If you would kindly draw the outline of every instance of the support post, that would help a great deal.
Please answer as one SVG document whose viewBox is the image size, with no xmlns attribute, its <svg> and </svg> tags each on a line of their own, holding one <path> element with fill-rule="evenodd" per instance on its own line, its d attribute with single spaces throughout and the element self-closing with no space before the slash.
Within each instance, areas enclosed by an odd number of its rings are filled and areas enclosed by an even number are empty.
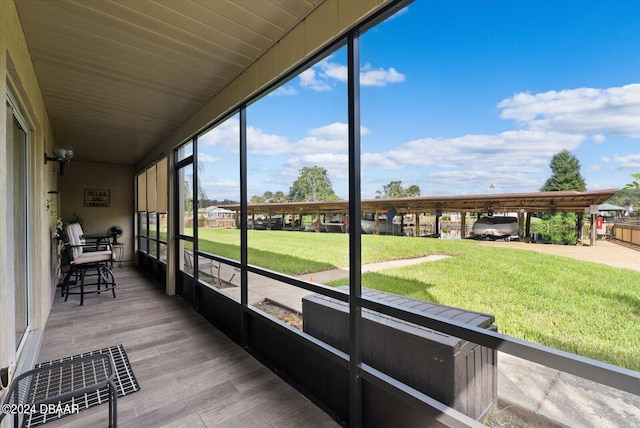
<svg viewBox="0 0 640 428">
<path fill-rule="evenodd" d="M 349 426 L 356 428 L 362 427 L 362 380 L 359 374 L 360 367 L 362 363 L 362 328 L 361 283 L 361 223 L 357 220 L 361 212 L 361 145 L 360 134 L 361 130 L 360 111 L 360 60 L 359 33 L 353 33 L 348 36 L 347 42 L 348 82 L 348 115 L 349 123 L 348 130 L 349 152 L 349 214 L 350 218 L 349 237 Z"/>
<path fill-rule="evenodd" d="M 522 241 L 524 237 L 525 220 L 525 216 L 524 212 L 518 212 L 518 217 L 517 215 L 518 221 L 518 237 L 520 241 Z"/>
<path fill-rule="evenodd" d="M 579 213 L 577 214 L 578 218 L 576 228 L 576 234 L 577 240 L 582 240 L 583 238 L 583 234 L 582 232 L 584 219 L 583 217 L 583 213 Z"/>
<path fill-rule="evenodd" d="M 240 281 L 241 294 L 240 297 L 240 303 L 243 308 L 241 313 L 240 328 L 240 345 L 244 348 L 248 348 L 249 336 L 249 315 L 245 309 L 248 305 L 248 273 L 247 269 L 248 261 L 248 226 L 247 222 L 248 214 L 248 197 L 247 180 L 248 176 L 247 157 L 247 129 L 246 106 L 242 106 L 239 111 L 239 132 L 240 154 L 240 204 L 241 218 L 245 220 L 241 227 L 240 234 L 240 260 L 241 264 Z M 255 227 L 255 214 L 252 212 L 252 227 Z"/>
</svg>

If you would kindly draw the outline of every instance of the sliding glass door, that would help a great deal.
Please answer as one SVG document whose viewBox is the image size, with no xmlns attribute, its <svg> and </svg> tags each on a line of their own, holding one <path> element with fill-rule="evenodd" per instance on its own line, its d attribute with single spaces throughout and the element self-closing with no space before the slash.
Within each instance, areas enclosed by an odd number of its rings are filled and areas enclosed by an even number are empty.
<svg viewBox="0 0 640 428">
<path fill-rule="evenodd" d="M 29 310 L 28 249 L 28 235 L 27 210 L 28 192 L 27 165 L 28 153 L 26 124 L 20 120 L 19 113 L 8 103 L 7 124 L 7 146 L 9 151 L 8 158 L 12 160 L 8 163 L 10 170 L 8 175 L 9 195 L 11 195 L 13 209 L 8 220 L 8 229 L 13 235 L 13 251 L 10 256 L 13 260 L 13 277 L 15 308 L 15 345 L 17 350 L 27 331 L 29 322 Z"/>
</svg>

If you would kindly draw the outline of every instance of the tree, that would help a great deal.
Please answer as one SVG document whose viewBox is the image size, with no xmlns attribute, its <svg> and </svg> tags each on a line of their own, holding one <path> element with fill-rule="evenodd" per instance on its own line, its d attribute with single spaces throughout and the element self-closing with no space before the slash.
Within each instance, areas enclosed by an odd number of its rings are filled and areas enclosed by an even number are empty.
<svg viewBox="0 0 640 428">
<path fill-rule="evenodd" d="M 278 191 L 273 194 L 273 198 L 271 202 L 275 203 L 279 203 L 286 202 L 288 201 L 287 197 L 282 191 Z"/>
<path fill-rule="evenodd" d="M 294 182 L 290 188 L 288 196 L 288 200 L 293 202 L 308 201 L 330 201 L 339 199 L 332 188 L 332 184 L 327 175 L 327 169 L 320 167 L 314 166 L 312 167 L 305 167 L 300 170 L 299 176 Z"/>
<path fill-rule="evenodd" d="M 606 202 L 615 205 L 626 207 L 636 207 L 640 206 L 640 172 L 635 174 L 631 174 L 634 179 L 632 182 L 627 184 L 614 195 Z"/>
<path fill-rule="evenodd" d="M 281 191 L 273 192 L 269 191 L 265 191 L 262 196 L 255 195 L 251 197 L 250 202 L 251 204 L 270 203 L 278 203 L 287 202 L 287 196 Z"/>
<path fill-rule="evenodd" d="M 543 191 L 565 191 L 569 190 L 582 191 L 586 191 L 586 183 L 580 172 L 580 164 L 578 160 L 575 156 L 571 155 L 569 151 L 565 149 L 558 154 L 554 155 L 550 163 L 550 167 L 552 171 L 552 175 L 546 181 L 540 190 Z"/>
<path fill-rule="evenodd" d="M 637 188 L 633 187 L 626 187 L 621 189 L 606 202 L 615 205 L 621 206 L 625 208 L 631 206 L 635 208 L 636 207 L 640 206 L 640 187 Z"/>
<path fill-rule="evenodd" d="M 546 181 L 540 191 L 566 191 L 570 190 L 581 191 L 586 191 L 586 183 L 580 172 L 580 165 L 578 159 L 566 149 L 553 156 L 550 165 L 553 174 Z M 547 213 L 543 217 L 541 226 L 553 236 L 555 236 L 554 240 L 574 243 L 576 239 L 576 226 L 578 218 L 575 213 L 561 213 L 557 214 Z"/>
<path fill-rule="evenodd" d="M 640 187 L 640 173 L 635 173 L 637 174 L 631 174 L 634 179 L 635 180 L 630 183 L 628 183 L 625 187 L 625 189 L 639 189 Z"/>
<path fill-rule="evenodd" d="M 378 190 L 376 192 L 377 196 L 376 197 L 377 199 L 381 198 L 385 199 L 389 198 L 393 198 L 412 197 L 420 196 L 420 188 L 416 185 L 412 185 L 407 188 L 406 189 L 402 187 L 402 182 L 399 180 L 395 181 L 392 181 L 388 184 L 384 186 L 382 191 Z"/>
</svg>

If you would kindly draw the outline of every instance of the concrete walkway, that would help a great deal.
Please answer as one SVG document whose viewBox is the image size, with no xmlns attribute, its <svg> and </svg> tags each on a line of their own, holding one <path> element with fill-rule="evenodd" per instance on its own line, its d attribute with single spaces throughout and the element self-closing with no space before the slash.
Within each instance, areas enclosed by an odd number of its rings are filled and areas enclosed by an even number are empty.
<svg viewBox="0 0 640 428">
<path fill-rule="evenodd" d="M 585 261 L 604 264 L 615 267 L 635 270 L 640 271 L 640 249 L 635 249 L 631 247 L 610 241 L 602 240 L 598 240 L 595 246 L 579 245 L 564 245 L 542 244 L 519 242 L 478 241 L 479 245 L 532 251 Z"/>
<path fill-rule="evenodd" d="M 640 427 L 640 396 L 627 393 L 503 353 L 498 354 L 498 409 L 489 422 L 491 426 L 510 427 Z M 640 251 L 606 241 L 598 241 L 594 247 L 535 244 L 516 242 L 500 242 L 480 241 L 479 245 L 535 251 L 623 268 L 640 270 Z M 302 298 L 310 293 L 305 290 L 252 274 L 249 278 L 249 304 L 254 304 L 267 300 L 294 311 L 302 313 Z M 376 271 L 441 260 L 449 256 L 429 256 L 415 259 L 400 260 L 363 265 L 362 272 Z M 349 276 L 348 267 L 303 275 L 298 278 L 322 284 Z M 239 286 L 224 291 L 239 298 Z"/>
<path fill-rule="evenodd" d="M 253 305 L 266 300 L 298 313 L 302 313 L 302 297 L 312 294 L 308 291 L 261 276 L 254 274 L 249 274 L 249 289 L 248 304 Z M 362 272 L 371 272 L 440 260 L 450 257 L 445 255 L 433 255 L 424 257 L 389 261 L 362 265 Z M 320 284 L 325 284 L 332 281 L 349 277 L 349 268 L 340 268 L 309 274 L 301 275 L 297 278 Z M 227 293 L 239 299 L 240 295 L 239 286 L 223 290 Z M 222 274 L 223 278 L 232 276 L 223 270 Z M 223 269 L 231 269 L 223 267 Z"/>
<path fill-rule="evenodd" d="M 628 393 L 557 370 L 499 352 L 498 357 L 498 407 L 503 410 L 495 413 L 495 425 L 506 427 L 552 427 L 556 426 L 567 427 L 640 427 L 640 396 Z"/>
</svg>

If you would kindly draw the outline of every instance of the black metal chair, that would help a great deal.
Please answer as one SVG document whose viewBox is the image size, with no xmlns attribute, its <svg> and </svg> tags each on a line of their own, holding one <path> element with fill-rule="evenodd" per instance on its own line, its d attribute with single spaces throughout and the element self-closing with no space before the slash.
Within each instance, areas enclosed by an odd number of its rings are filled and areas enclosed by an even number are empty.
<svg viewBox="0 0 640 428">
<path fill-rule="evenodd" d="M 65 246 L 69 263 L 69 268 L 63 280 L 61 294 L 67 302 L 69 295 L 80 294 L 80 305 L 84 304 L 84 295 L 88 293 L 99 293 L 111 290 L 114 298 L 116 297 L 115 292 L 116 283 L 111 268 L 113 264 L 113 252 L 109 241 L 99 244 L 83 244 L 73 227 L 68 226 L 66 232 L 68 241 Z"/>
<path fill-rule="evenodd" d="M 219 277 L 219 264 L 205 257 L 198 257 L 198 268 L 199 274 L 204 273 L 208 275 L 213 279 L 215 275 Z M 186 272 L 193 275 L 194 273 L 194 261 L 193 263 L 194 256 L 192 251 L 185 249 L 184 252 L 184 268 Z M 217 274 L 214 274 L 214 270 L 216 270 Z"/>
<path fill-rule="evenodd" d="M 43 406 L 52 405 L 56 408 L 64 409 L 63 403 L 72 398 L 81 396 L 108 387 L 109 417 L 109 427 L 117 427 L 117 393 L 115 382 L 116 369 L 113 359 L 110 354 L 94 354 L 52 363 L 29 371 L 20 375 L 13 380 L 2 406 L 3 412 L 0 412 L 0 423 L 7 414 L 13 414 L 15 427 L 21 426 L 20 417 L 40 411 Z M 72 413 L 75 408 L 71 407 Z"/>
</svg>

